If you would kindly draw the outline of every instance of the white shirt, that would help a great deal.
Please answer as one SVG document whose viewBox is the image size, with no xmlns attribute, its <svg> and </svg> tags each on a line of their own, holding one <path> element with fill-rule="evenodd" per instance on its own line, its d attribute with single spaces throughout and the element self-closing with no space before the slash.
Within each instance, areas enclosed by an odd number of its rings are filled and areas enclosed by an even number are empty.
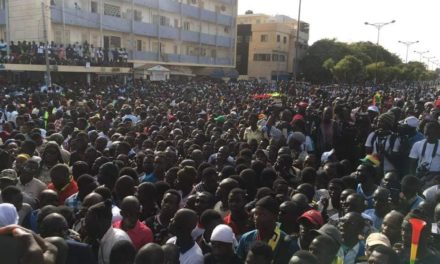
<svg viewBox="0 0 440 264">
<path fill-rule="evenodd" d="M 179 258 L 180 264 L 202 264 L 204 263 L 204 259 L 203 254 L 201 249 L 196 242 L 195 244 L 194 242 L 194 246 L 183 254 L 181 252 Z M 166 244 L 176 244 L 177 237 L 173 237 L 168 240 Z"/>
<path fill-rule="evenodd" d="M 375 134 L 375 132 L 371 132 L 368 137 L 366 141 L 365 146 L 366 147 L 372 148 L 372 153 L 374 154 L 378 154 L 378 150 L 377 147 L 378 143 L 384 144 L 386 152 L 387 151 L 389 151 L 391 142 L 391 135 L 386 136 L 386 140 L 382 140 L 385 142 L 380 142 L 379 143 L 380 139 L 378 135 L 373 143 L 372 140 Z M 384 172 L 386 172 L 391 171 L 395 169 L 391 162 L 385 157 L 384 158 L 383 157 L 384 161 L 383 163 L 384 167 Z M 400 139 L 397 137 L 395 140 L 392 152 L 398 152 L 400 147 Z"/>
<path fill-rule="evenodd" d="M 47 185 L 38 179 L 34 178 L 31 181 L 25 184 L 22 184 L 20 181 L 17 185 L 18 188 L 23 192 L 27 194 L 31 197 L 37 200 L 41 192 L 47 188 Z"/>
<path fill-rule="evenodd" d="M 101 239 L 100 244 L 98 255 L 98 263 L 101 264 L 109 264 L 110 262 L 110 257 L 111 251 L 116 242 L 123 240 L 129 241 L 131 244 L 131 241 L 128 235 L 123 230 L 110 227 Z"/>
<path fill-rule="evenodd" d="M 423 147 L 427 141 L 426 139 L 415 143 L 412 148 L 409 157 L 413 159 L 417 159 L 418 161 L 418 168 L 422 165 L 427 166 L 430 172 L 440 172 L 440 139 L 439 142 L 438 147 L 434 157 L 433 159 L 432 155 L 434 150 L 435 144 L 426 143 L 426 147 L 425 152 L 423 157 L 422 158 Z"/>
</svg>

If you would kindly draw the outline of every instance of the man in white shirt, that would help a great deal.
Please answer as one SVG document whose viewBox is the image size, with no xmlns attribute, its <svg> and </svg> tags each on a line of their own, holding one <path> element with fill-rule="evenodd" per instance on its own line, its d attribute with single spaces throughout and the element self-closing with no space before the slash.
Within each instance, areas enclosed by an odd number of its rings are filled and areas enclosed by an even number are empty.
<svg viewBox="0 0 440 264">
<path fill-rule="evenodd" d="M 118 241 L 123 240 L 129 241 L 131 243 L 129 236 L 121 229 L 116 229 L 112 227 L 112 204 L 110 200 L 106 200 L 90 207 L 87 212 L 85 219 L 85 229 L 89 237 L 93 239 L 97 239 L 99 241 L 98 262 L 100 264 L 109 264 L 111 251 L 113 247 Z"/>
<path fill-rule="evenodd" d="M 187 209 L 180 209 L 175 215 L 171 221 L 169 225 L 169 231 L 176 236 L 171 238 L 167 242 L 167 244 L 174 244 L 178 246 L 180 250 L 180 255 L 179 259 L 181 264 L 204 264 L 204 259 L 203 254 L 201 249 L 198 245 L 193 239 L 191 234 L 193 229 L 197 226 L 198 218 L 197 214 L 193 210 Z"/>
<path fill-rule="evenodd" d="M 427 176 L 431 176 L 424 180 L 429 181 L 435 176 L 440 174 L 440 132 L 440 124 L 437 122 L 430 122 L 425 125 L 424 133 L 427 138 L 415 143 L 412 148 L 410 152 L 409 156 L 411 160 L 411 172 L 417 174 L 421 178 Z"/>
<path fill-rule="evenodd" d="M 47 185 L 38 179 L 33 177 L 38 174 L 39 165 L 37 161 L 31 159 L 26 161 L 21 169 L 19 180 L 17 186 L 20 190 L 28 195 L 32 198 L 37 200 L 43 190 L 47 189 Z"/>
<path fill-rule="evenodd" d="M 383 171 L 384 173 L 395 170 L 395 166 L 392 162 L 393 156 L 399 151 L 400 145 L 400 140 L 398 136 L 393 134 L 391 130 L 394 124 L 395 118 L 393 113 L 389 112 L 379 115 L 378 122 L 378 129 L 375 131 L 370 133 L 365 143 L 366 151 L 368 154 L 372 154 L 379 155 L 383 164 Z"/>
</svg>

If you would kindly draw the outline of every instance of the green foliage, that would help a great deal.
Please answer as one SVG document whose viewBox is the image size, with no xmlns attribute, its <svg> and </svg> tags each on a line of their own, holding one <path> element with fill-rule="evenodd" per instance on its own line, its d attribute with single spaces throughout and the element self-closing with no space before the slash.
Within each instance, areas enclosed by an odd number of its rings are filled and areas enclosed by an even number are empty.
<svg viewBox="0 0 440 264">
<path fill-rule="evenodd" d="M 407 64 L 403 64 L 399 57 L 385 49 L 381 46 L 377 47 L 374 43 L 368 42 L 358 42 L 349 44 L 337 41 L 334 39 L 322 39 L 310 46 L 305 56 L 300 63 L 302 74 L 306 80 L 315 83 L 330 83 L 334 81 L 350 83 L 361 83 L 365 81 L 372 82 L 377 74 L 377 83 L 385 83 L 395 81 L 405 81 L 428 80 L 435 79 L 437 75 L 427 70 L 425 65 L 417 62 L 410 62 Z M 377 55 L 377 64 L 375 63 Z"/>
</svg>

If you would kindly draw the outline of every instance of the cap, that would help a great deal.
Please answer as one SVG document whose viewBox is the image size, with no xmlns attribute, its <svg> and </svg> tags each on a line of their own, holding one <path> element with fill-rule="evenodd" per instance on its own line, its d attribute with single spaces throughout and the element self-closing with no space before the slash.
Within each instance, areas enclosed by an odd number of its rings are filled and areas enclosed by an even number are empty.
<svg viewBox="0 0 440 264">
<path fill-rule="evenodd" d="M 232 228 L 227 225 L 223 224 L 219 224 L 221 225 L 216 226 L 212 232 L 211 237 L 211 241 L 214 241 L 228 243 L 234 243 L 235 237 Z"/>
<path fill-rule="evenodd" d="M 1 171 L 0 175 L 0 179 L 8 179 L 14 181 L 18 179 L 18 177 L 16 171 L 12 169 L 5 169 Z"/>
<path fill-rule="evenodd" d="M 407 117 L 404 121 L 404 125 L 405 124 L 411 127 L 416 128 L 419 126 L 419 121 L 416 117 L 412 116 Z"/>
<path fill-rule="evenodd" d="M 307 220 L 316 226 L 317 226 L 321 227 L 324 223 L 321 213 L 316 210 L 312 209 L 303 213 L 298 219 L 298 222 L 305 219 L 306 220 Z"/>
<path fill-rule="evenodd" d="M 370 106 L 366 109 L 369 111 L 370 111 L 374 112 L 379 113 L 379 110 L 377 106 L 373 105 Z"/>
<path fill-rule="evenodd" d="M 378 167 L 380 164 L 380 160 L 378 156 L 369 154 L 370 155 L 366 155 L 363 159 L 360 159 L 360 162 L 364 165 L 370 165 L 374 167 Z"/>
<path fill-rule="evenodd" d="M 304 119 L 303 115 L 299 114 L 295 114 L 297 115 L 294 115 L 292 120 L 294 121 L 299 120 L 303 120 Z"/>
<path fill-rule="evenodd" d="M 318 235 L 322 235 L 327 236 L 331 238 L 337 243 L 340 245 L 342 245 L 342 237 L 340 231 L 334 226 L 330 224 L 324 224 L 320 229 L 316 230 L 312 230 L 310 231 Z"/>
<path fill-rule="evenodd" d="M 367 237 L 366 241 L 366 245 L 367 245 L 370 247 L 377 245 L 381 245 L 389 247 L 391 247 L 391 244 L 389 240 L 384 234 L 380 233 L 372 233 Z"/>
</svg>

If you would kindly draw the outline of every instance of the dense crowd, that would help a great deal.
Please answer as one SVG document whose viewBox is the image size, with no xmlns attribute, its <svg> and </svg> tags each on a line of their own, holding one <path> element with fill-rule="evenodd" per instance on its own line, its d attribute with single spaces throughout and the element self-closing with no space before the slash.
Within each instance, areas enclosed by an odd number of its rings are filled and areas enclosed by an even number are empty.
<svg viewBox="0 0 440 264">
<path fill-rule="evenodd" d="M 90 86 L 75 83 L 63 84 L 63 89 L 42 90 L 36 85 L 5 85 L 0 94 L 1 117 L 0 180 L 0 247 L 2 263 L 67 263 L 71 264 L 162 263 L 172 264 L 223 263 L 274 264 L 293 263 L 319 264 L 388 263 L 440 263 L 440 121 L 439 83 L 397 84 L 386 87 L 305 86 L 283 81 L 277 86 L 247 81 L 225 83 L 211 80 L 195 80 L 187 82 L 96 83 Z"/>
<path fill-rule="evenodd" d="M 0 40 L 0 63 L 25 64 L 46 64 L 45 54 L 47 48 L 49 63 L 52 65 L 61 65 L 84 66 L 88 63 L 92 66 L 127 66 L 128 52 L 125 48 L 108 48 L 94 47 L 94 45 L 87 42 L 70 44 L 58 44 L 52 41 L 46 46 L 44 42 L 19 41 L 15 44 L 12 40 L 9 45 L 2 40 Z M 7 53 L 8 47 L 11 52 Z"/>
</svg>

